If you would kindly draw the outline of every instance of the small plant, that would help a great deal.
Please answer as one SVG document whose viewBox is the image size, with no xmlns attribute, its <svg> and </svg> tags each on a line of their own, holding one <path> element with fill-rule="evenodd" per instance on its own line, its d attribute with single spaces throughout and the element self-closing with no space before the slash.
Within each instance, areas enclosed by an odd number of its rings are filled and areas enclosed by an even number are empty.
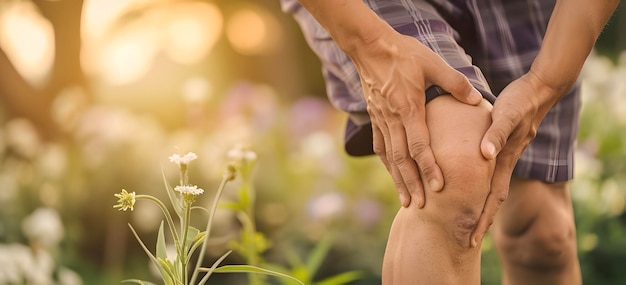
<svg viewBox="0 0 626 285">
<path fill-rule="evenodd" d="M 301 281 L 288 275 L 259 267 L 255 264 L 243 265 L 219 265 L 233 251 L 228 251 L 215 261 L 210 268 L 202 267 L 203 260 L 215 212 L 226 183 L 235 179 L 237 172 L 245 176 L 249 175 L 249 168 L 242 164 L 247 159 L 256 158 L 256 154 L 249 152 L 242 153 L 240 149 L 231 153 L 245 155 L 235 156 L 233 163 L 229 164 L 221 180 L 211 207 L 207 209 L 201 206 L 194 205 L 197 196 L 203 194 L 204 190 L 189 183 L 187 168 L 190 162 L 197 159 L 197 154 L 190 152 L 184 155 L 175 154 L 170 156 L 169 160 L 180 167 L 180 184 L 172 188 L 168 183 L 164 173 L 163 178 L 168 196 L 180 225 L 177 229 L 172 215 L 164 203 L 154 196 L 138 194 L 124 190 L 114 195 L 118 200 L 114 208 L 125 211 L 129 208 L 132 212 L 137 200 L 148 200 L 157 204 L 163 212 L 167 226 L 176 249 L 176 256 L 173 261 L 167 258 L 166 251 L 166 242 L 163 221 L 160 225 L 157 236 L 156 248 L 154 254 L 148 249 L 133 227 L 129 224 L 130 229 L 149 258 L 159 270 L 161 278 L 165 285 L 201 285 L 206 284 L 212 273 L 246 273 L 277 276 L 304 285 Z M 191 226 L 191 211 L 200 210 L 208 213 L 208 219 L 205 230 L 201 231 Z M 154 284 L 150 282 L 136 279 L 128 279 L 121 282 L 141 284 Z M 195 265 L 191 264 L 192 256 L 200 249 Z"/>
<path fill-rule="evenodd" d="M 343 285 L 362 278 L 363 274 L 358 271 L 351 271 L 338 274 L 319 281 L 313 280 L 316 274 L 331 247 L 333 238 L 329 234 L 310 252 L 306 260 L 303 260 L 293 252 L 286 251 L 289 262 L 289 267 L 266 262 L 262 254 L 271 247 L 271 241 L 262 233 L 257 231 L 255 215 L 256 194 L 252 180 L 252 174 L 256 160 L 256 154 L 244 148 L 239 147 L 229 151 L 228 156 L 234 161 L 233 166 L 240 172 L 241 182 L 236 201 L 222 201 L 221 206 L 235 212 L 237 218 L 241 224 L 241 232 L 239 238 L 229 242 L 229 247 L 245 258 L 247 264 L 272 269 L 278 272 L 285 272 L 301 281 L 297 283 L 290 279 L 281 279 L 283 285 L 293 285 L 301 282 L 312 285 Z M 255 274 L 249 274 L 249 285 L 263 285 L 268 284 L 263 275 Z"/>
</svg>

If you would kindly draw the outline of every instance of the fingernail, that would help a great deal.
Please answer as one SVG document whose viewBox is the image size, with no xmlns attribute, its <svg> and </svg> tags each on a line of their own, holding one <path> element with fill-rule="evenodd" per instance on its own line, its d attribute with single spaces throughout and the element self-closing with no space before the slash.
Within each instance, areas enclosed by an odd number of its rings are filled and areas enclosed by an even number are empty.
<svg viewBox="0 0 626 285">
<path fill-rule="evenodd" d="M 478 101 L 482 99 L 482 94 L 478 91 L 475 89 L 474 88 L 470 95 L 470 100 L 478 102 Z"/>
<path fill-rule="evenodd" d="M 436 179 L 433 179 L 429 180 L 429 187 L 431 191 L 435 191 L 435 192 L 440 190 L 441 186 L 438 180 Z"/>
<path fill-rule="evenodd" d="M 401 193 L 400 192 L 399 197 L 402 207 L 408 207 L 408 201 L 405 193 Z"/>
<path fill-rule="evenodd" d="M 496 156 L 496 150 L 494 145 L 492 144 L 494 143 L 488 143 L 486 147 L 488 152 L 491 157 L 491 158 L 495 158 Z"/>
<path fill-rule="evenodd" d="M 471 240 L 471 247 L 474 248 L 477 246 L 477 238 L 475 238 Z"/>
</svg>

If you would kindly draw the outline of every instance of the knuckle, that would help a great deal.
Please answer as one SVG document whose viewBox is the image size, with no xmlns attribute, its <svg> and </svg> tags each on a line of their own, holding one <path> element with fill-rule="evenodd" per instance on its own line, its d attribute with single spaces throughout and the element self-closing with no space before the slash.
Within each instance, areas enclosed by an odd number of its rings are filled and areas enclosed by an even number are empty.
<svg viewBox="0 0 626 285">
<path fill-rule="evenodd" d="M 373 146 L 373 150 L 375 154 L 379 156 L 383 156 L 386 155 L 386 151 L 384 146 L 382 144 L 374 143 Z"/>
<path fill-rule="evenodd" d="M 536 136 L 538 132 L 538 127 L 534 126 L 532 126 L 529 131 L 528 136 L 530 140 L 534 139 Z"/>
<path fill-rule="evenodd" d="M 400 103 L 398 104 L 394 104 L 390 106 L 390 111 L 393 115 L 398 116 L 403 118 L 409 116 L 414 113 L 414 108 L 412 108 L 410 104 L 404 103 Z"/>
<path fill-rule="evenodd" d="M 465 76 L 459 72 L 455 70 L 454 76 L 450 76 L 449 81 L 448 81 L 451 86 L 457 86 L 458 89 L 454 91 L 463 93 L 464 92 L 468 92 L 471 88 L 471 86 Z"/>
<path fill-rule="evenodd" d="M 399 166 L 403 165 L 407 160 L 408 157 L 406 153 L 399 151 L 396 150 L 391 152 L 391 157 L 392 161 L 396 163 Z"/>
<path fill-rule="evenodd" d="M 496 197 L 496 202 L 498 207 L 504 203 L 507 199 L 508 197 L 508 193 L 506 192 L 504 193 L 499 193 Z"/>
<path fill-rule="evenodd" d="M 424 155 L 429 146 L 425 141 L 421 140 L 414 140 L 410 142 L 409 141 L 408 149 L 409 147 L 409 152 L 411 155 L 411 157 L 417 161 L 419 161 Z"/>
</svg>

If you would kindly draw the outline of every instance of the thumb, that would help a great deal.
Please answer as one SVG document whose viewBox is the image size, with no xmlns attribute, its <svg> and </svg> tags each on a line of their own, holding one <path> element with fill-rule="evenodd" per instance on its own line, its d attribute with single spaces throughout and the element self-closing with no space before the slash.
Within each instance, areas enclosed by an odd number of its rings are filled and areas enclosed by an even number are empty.
<svg viewBox="0 0 626 285">
<path fill-rule="evenodd" d="M 494 118 L 491 125 L 485 133 L 481 142 L 480 146 L 481 152 L 484 157 L 489 160 L 495 159 L 505 145 L 506 145 L 507 141 L 513 130 L 512 122 L 505 120 L 497 120 Z"/>
<path fill-rule="evenodd" d="M 447 70 L 440 72 L 436 73 L 434 84 L 439 86 L 449 93 L 458 100 L 464 103 L 472 105 L 476 105 L 480 103 L 482 99 L 482 95 L 473 87 L 465 75 L 458 71 L 447 66 Z"/>
</svg>

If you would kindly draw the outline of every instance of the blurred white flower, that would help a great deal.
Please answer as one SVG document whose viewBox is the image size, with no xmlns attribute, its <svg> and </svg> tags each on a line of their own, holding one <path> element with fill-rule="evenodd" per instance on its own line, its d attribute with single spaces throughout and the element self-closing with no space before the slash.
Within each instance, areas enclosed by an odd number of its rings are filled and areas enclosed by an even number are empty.
<svg viewBox="0 0 626 285">
<path fill-rule="evenodd" d="M 181 165 L 187 165 L 192 161 L 198 158 L 196 154 L 192 152 L 188 152 L 188 153 L 182 156 L 178 154 L 174 154 L 170 156 L 169 157 L 170 162 L 175 163 L 180 166 Z"/>
<path fill-rule="evenodd" d="M 17 284 L 48 285 L 57 284 L 52 279 L 56 275 L 58 280 L 58 284 L 66 285 L 82 285 L 82 281 L 79 275 L 72 271 L 64 267 L 56 265 L 52 256 L 48 251 L 44 250 L 34 251 L 30 248 L 24 245 L 18 244 L 12 244 L 4 245 L 0 244 L 0 284 Z"/>
<path fill-rule="evenodd" d="M 43 151 L 37 160 L 37 164 L 40 169 L 41 174 L 47 177 L 54 178 L 58 178 L 62 176 L 65 172 L 67 164 L 67 156 L 66 151 L 63 145 L 59 144 L 47 144 L 43 149 Z"/>
<path fill-rule="evenodd" d="M 602 204 L 604 205 L 603 210 L 604 208 L 605 213 L 612 217 L 621 215 L 626 208 L 626 193 L 622 190 L 623 188 L 617 180 L 613 179 L 609 179 L 602 184 L 601 191 Z"/>
<path fill-rule="evenodd" d="M 19 184 L 16 175 L 9 173 L 2 172 L 0 175 L 0 202 L 8 202 L 14 199 L 18 191 Z"/>
<path fill-rule="evenodd" d="M 21 284 L 25 278 L 26 270 L 32 270 L 35 268 L 35 264 L 31 255 L 31 252 L 28 247 L 18 244 L 0 245 L 0 284 Z"/>
<path fill-rule="evenodd" d="M 194 185 L 179 185 L 175 187 L 174 190 L 179 192 L 183 194 L 198 195 L 204 193 L 204 190 Z"/>
<path fill-rule="evenodd" d="M 29 120 L 17 118 L 19 119 L 13 119 L 7 123 L 5 127 L 6 143 L 7 147 L 28 158 L 33 158 L 39 153 L 41 144 L 39 136 L 33 124 Z"/>
<path fill-rule="evenodd" d="M 64 234 L 64 229 L 59 214 L 55 210 L 48 208 L 39 208 L 23 220 L 22 225 L 22 230 L 24 234 L 29 240 L 38 242 L 38 243 L 47 248 L 55 246 L 59 244 L 63 238 Z"/>
<path fill-rule="evenodd" d="M 211 89 L 211 85 L 205 78 L 201 77 L 192 77 L 183 82 L 182 91 L 183 98 L 186 102 L 191 103 L 204 103 L 208 98 L 210 94 Z"/>
<path fill-rule="evenodd" d="M 610 59 L 604 56 L 600 56 L 595 53 L 591 53 L 585 63 L 581 72 L 581 74 L 586 81 L 595 84 L 600 84 L 605 83 L 610 76 L 611 71 L 613 67 L 613 64 Z"/>
<path fill-rule="evenodd" d="M 319 131 L 321 132 L 315 132 L 307 136 L 302 142 L 301 147 L 304 152 L 313 156 L 317 157 L 321 157 L 334 151 L 334 137 L 328 133 Z"/>
<path fill-rule="evenodd" d="M 240 144 L 238 144 L 230 150 L 228 151 L 227 155 L 229 159 L 236 161 L 244 161 L 248 162 L 253 161 L 257 159 L 257 155 L 255 152 L 248 149 L 244 145 Z"/>
<path fill-rule="evenodd" d="M 337 192 L 329 192 L 313 198 L 308 202 L 307 209 L 309 214 L 314 220 L 328 218 L 333 216 L 341 212 L 345 205 L 345 197 Z"/>
<path fill-rule="evenodd" d="M 66 285 L 81 285 L 83 284 L 82 279 L 77 273 L 73 271 L 63 267 L 62 267 L 58 269 L 58 273 L 59 284 Z"/>
<path fill-rule="evenodd" d="M 602 164 L 590 151 L 586 151 L 583 147 L 578 147 L 574 154 L 574 158 L 576 162 L 574 170 L 574 177 L 581 178 L 597 178 L 602 172 Z"/>
</svg>

